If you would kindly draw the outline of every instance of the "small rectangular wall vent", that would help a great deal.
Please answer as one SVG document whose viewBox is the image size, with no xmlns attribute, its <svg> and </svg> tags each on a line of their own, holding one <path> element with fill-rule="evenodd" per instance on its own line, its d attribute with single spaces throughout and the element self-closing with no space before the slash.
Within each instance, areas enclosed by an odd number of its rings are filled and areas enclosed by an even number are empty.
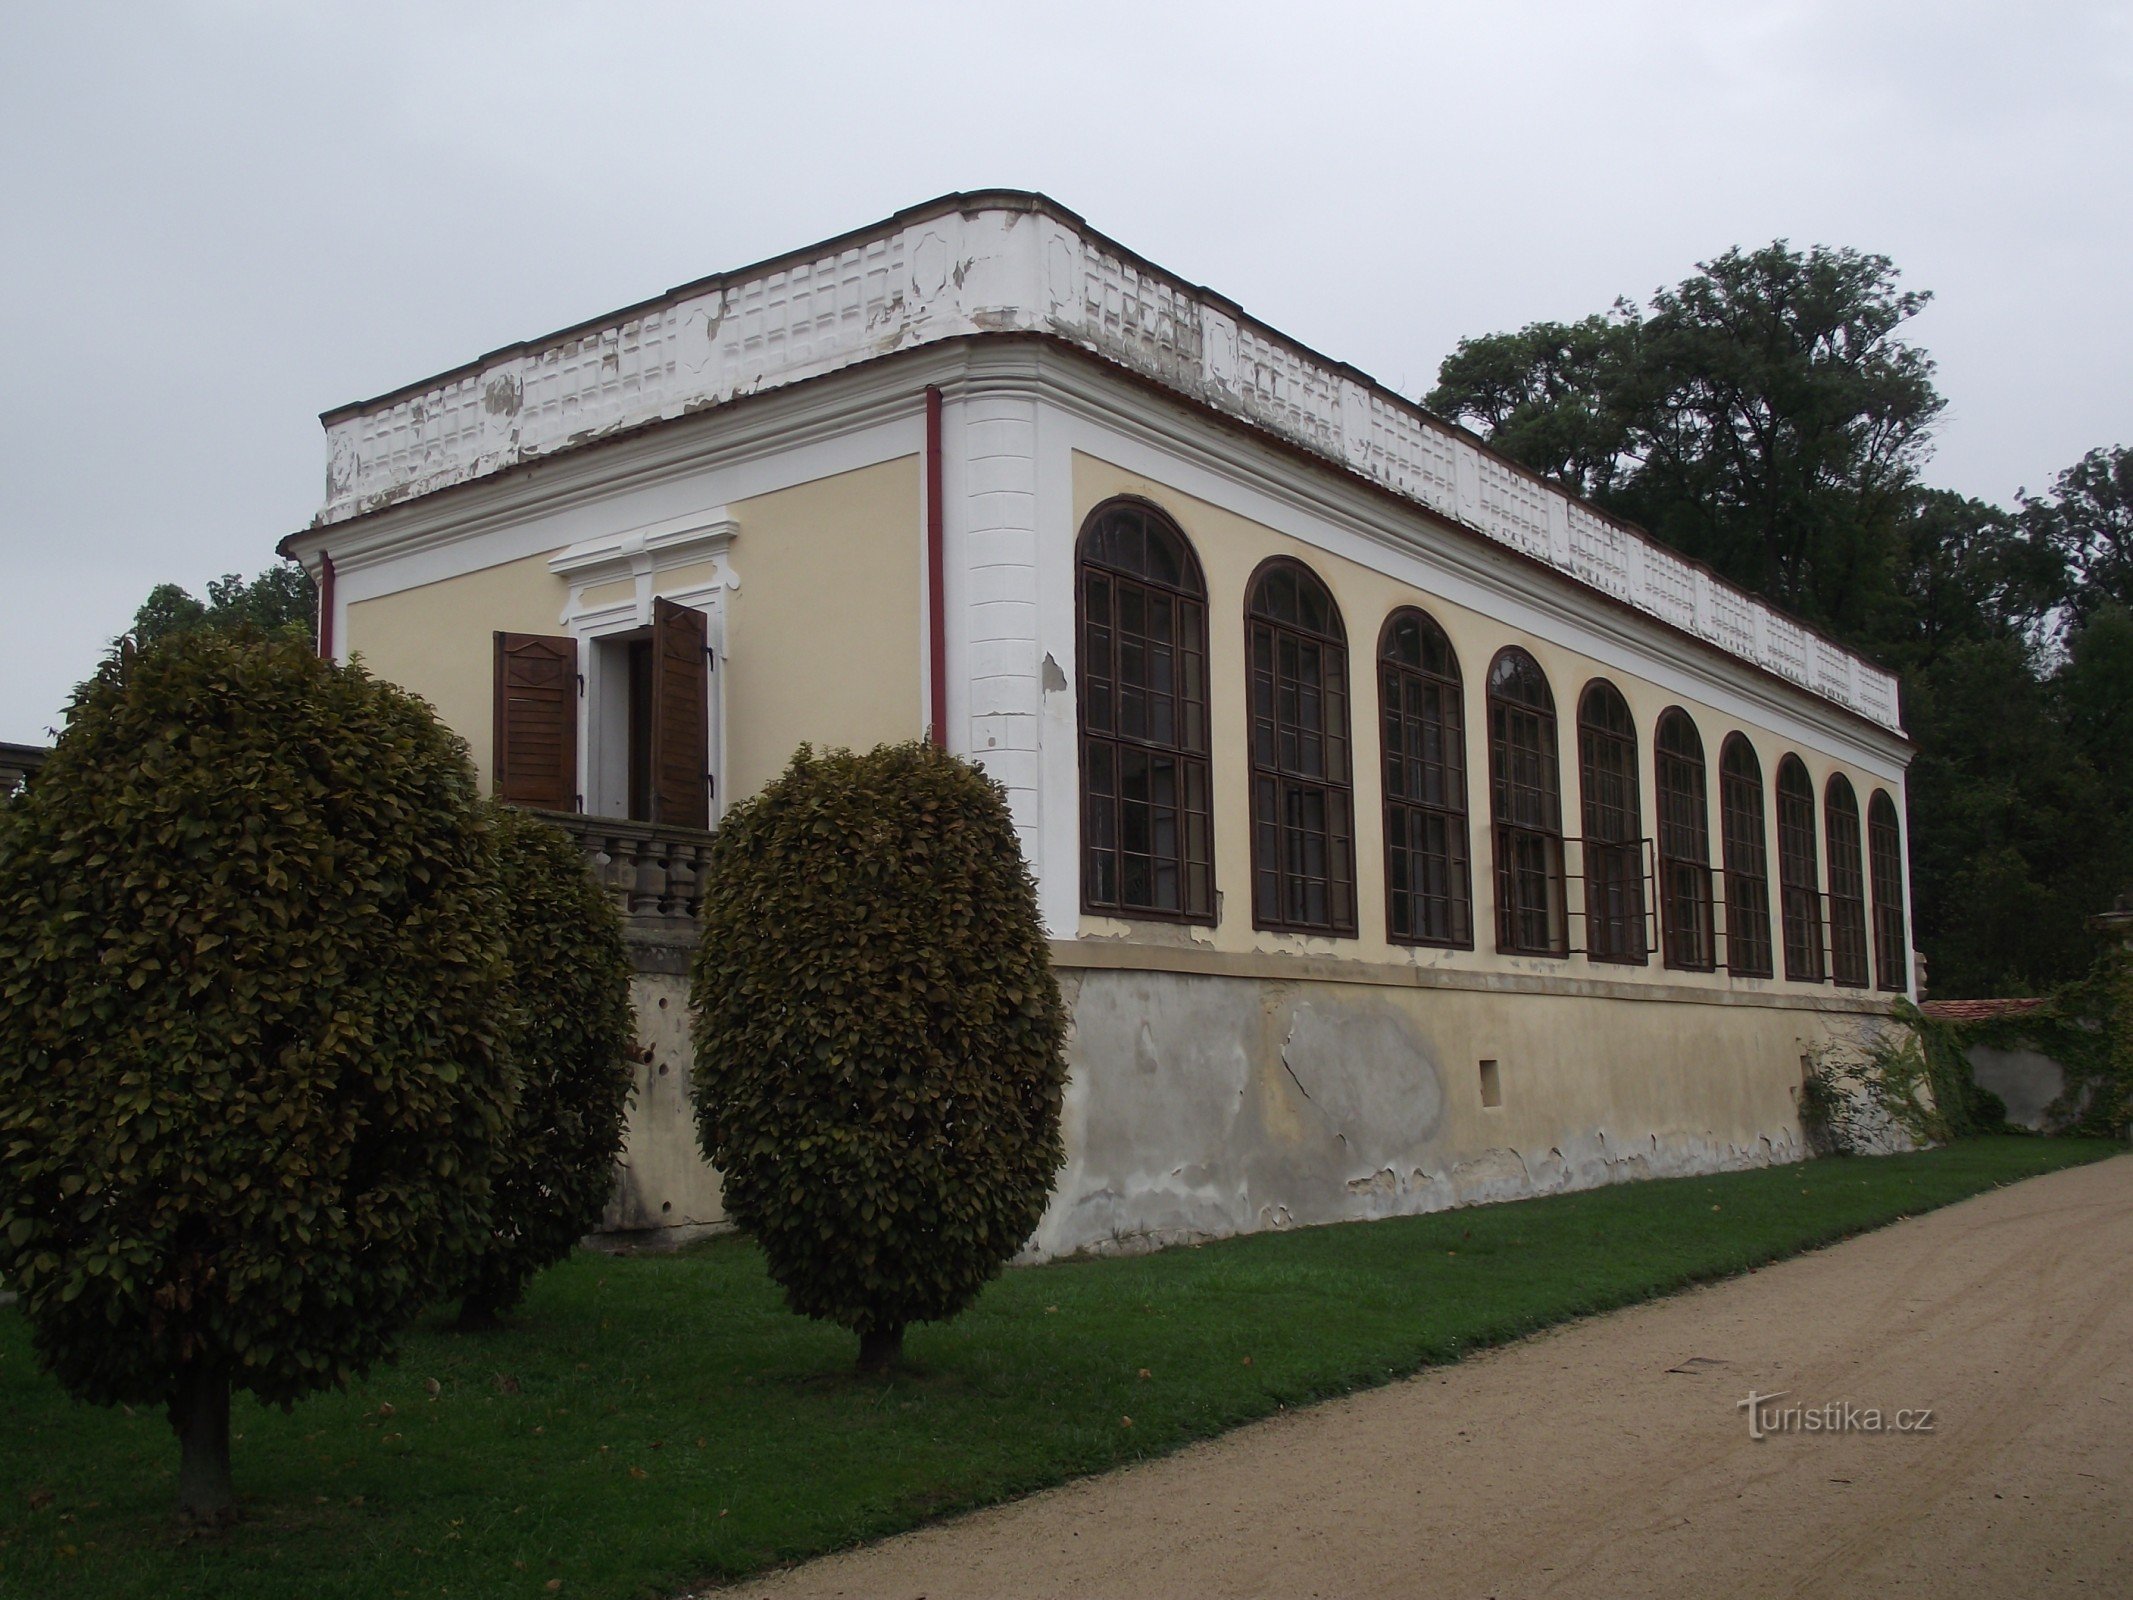
<svg viewBox="0 0 2133 1600">
<path fill-rule="evenodd" d="M 1502 1096 L 1499 1062 L 1494 1059 L 1482 1059 L 1479 1063 L 1479 1073 L 1481 1100 L 1484 1108 L 1501 1108 Z"/>
</svg>

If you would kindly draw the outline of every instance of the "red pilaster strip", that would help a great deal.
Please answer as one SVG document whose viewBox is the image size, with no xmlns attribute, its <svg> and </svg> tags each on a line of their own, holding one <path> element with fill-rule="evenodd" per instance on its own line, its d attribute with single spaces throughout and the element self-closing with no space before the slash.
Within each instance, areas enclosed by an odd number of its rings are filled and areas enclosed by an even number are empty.
<svg viewBox="0 0 2133 1600">
<path fill-rule="evenodd" d="M 925 388 L 925 496 L 930 688 L 928 737 L 941 749 L 947 749 L 947 664 L 945 600 L 944 497 L 942 458 L 942 394 L 937 385 Z"/>
</svg>

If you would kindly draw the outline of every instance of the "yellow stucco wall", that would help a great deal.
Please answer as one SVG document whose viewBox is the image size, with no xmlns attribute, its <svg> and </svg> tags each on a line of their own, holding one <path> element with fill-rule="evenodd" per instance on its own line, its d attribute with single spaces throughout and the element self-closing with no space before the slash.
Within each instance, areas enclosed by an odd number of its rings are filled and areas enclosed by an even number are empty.
<svg viewBox="0 0 2133 1600">
<path fill-rule="evenodd" d="M 1081 936 L 1190 943 L 1226 952 L 1286 952 L 1371 963 L 1691 986 L 1754 993 L 1829 993 L 1829 986 L 1666 969 L 1656 948 L 1645 967 L 1566 958 L 1499 954 L 1495 948 L 1485 700 L 1488 667 L 1499 648 L 1515 643 L 1530 651 L 1547 675 L 1555 701 L 1564 833 L 1581 834 L 1576 725 L 1578 700 L 1591 679 L 1604 676 L 1620 690 L 1637 720 L 1643 834 L 1657 837 L 1653 734 L 1659 715 L 1678 704 L 1694 718 L 1704 745 L 1712 866 L 1723 865 L 1718 792 L 1720 748 L 1730 731 L 1746 733 L 1762 763 L 1774 942 L 1782 975 L 1782 931 L 1776 917 L 1775 776 L 1780 756 L 1796 749 L 1814 782 L 1818 801 L 1831 772 L 1847 771 L 1864 817 L 1878 781 L 1814 748 L 1786 744 L 1767 731 L 1461 606 L 1090 455 L 1075 454 L 1073 476 L 1076 526 L 1100 503 L 1126 493 L 1155 502 L 1177 519 L 1201 562 L 1209 590 L 1209 676 L 1218 922 L 1211 930 L 1083 916 Z M 1276 554 L 1298 558 L 1327 585 L 1340 609 L 1348 639 L 1359 936 L 1335 938 L 1262 931 L 1252 926 L 1245 592 L 1254 569 Z M 1393 609 L 1419 605 L 1442 626 L 1455 648 L 1463 677 L 1474 950 L 1409 947 L 1387 939 L 1376 654 L 1380 628 Z M 1573 921 L 1570 943 L 1585 942 Z M 1573 919 L 1581 901 L 1572 886 Z"/>
<path fill-rule="evenodd" d="M 559 618 L 567 597 L 567 585 L 548 570 L 546 556 L 535 556 L 348 605 L 346 612 L 345 647 L 375 673 L 426 698 L 447 725 L 467 741 L 486 790 L 493 765 L 495 631 L 550 635 L 562 633 Z"/>
<path fill-rule="evenodd" d="M 913 455 L 730 504 L 728 510 L 739 529 L 730 558 L 740 586 L 724 594 L 723 715 L 727 764 L 721 798 L 736 799 L 758 790 L 784 767 L 800 742 L 861 748 L 922 733 L 920 463 Z M 424 696 L 469 744 L 485 786 L 490 782 L 493 733 L 493 635 L 497 630 L 560 635 L 569 586 L 548 570 L 548 552 L 349 604 L 346 614 L 346 647 L 379 674 Z M 707 582 L 713 569 L 700 563 L 656 574 L 653 593 L 681 593 Z M 633 582 L 588 589 L 587 604 L 628 599 Z"/>
<path fill-rule="evenodd" d="M 753 794 L 782 770 L 800 743 L 861 749 L 923 733 L 921 604 L 923 561 L 920 462 L 913 455 L 731 505 L 740 529 L 732 557 L 741 587 L 726 596 L 729 676 L 725 704 L 729 796 Z"/>
</svg>

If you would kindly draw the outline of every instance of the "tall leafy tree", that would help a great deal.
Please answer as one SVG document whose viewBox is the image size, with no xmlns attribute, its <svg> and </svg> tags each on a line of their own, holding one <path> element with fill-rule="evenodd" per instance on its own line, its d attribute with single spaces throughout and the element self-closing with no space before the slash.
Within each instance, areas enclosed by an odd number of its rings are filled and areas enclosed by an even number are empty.
<svg viewBox="0 0 2133 1600">
<path fill-rule="evenodd" d="M 1880 608 L 1865 618 L 1851 639 L 1887 664 L 1908 674 L 1928 667 L 1955 647 L 1998 639 L 2037 640 L 2061 599 L 2064 565 L 2050 548 L 2034 538 L 2019 517 L 1987 502 L 1940 490 L 1921 490 L 1912 497 L 1891 552 L 1895 586 Z"/>
<path fill-rule="evenodd" d="M 1493 446 L 1585 498 L 1606 500 L 1636 464 L 1632 454 L 1636 365 L 1641 331 L 1636 308 L 1619 300 L 1612 314 L 1589 316 L 1575 323 L 1540 322 L 1512 332 L 1462 340 L 1440 369 L 1439 382 L 1424 403 L 1484 433 Z"/>
<path fill-rule="evenodd" d="M 145 648 L 164 638 L 203 627 L 248 627 L 264 633 L 293 632 L 311 640 L 315 634 L 318 597 L 316 585 L 300 565 L 290 562 L 268 568 L 249 581 L 234 572 L 210 581 L 204 603 L 179 584 L 157 584 L 137 612 L 129 633 L 139 647 Z"/>
<path fill-rule="evenodd" d="M 1919 748 L 1907 780 L 1917 937 L 1928 954 L 1932 990 L 1942 996 L 2035 993 L 2080 976 L 2094 956 L 2083 919 L 2108 903 L 2127 873 L 2133 841 L 2107 780 L 2068 725 L 2061 684 L 2038 674 L 2024 639 L 2004 637 L 1956 643 L 1907 679 L 1906 717 Z"/>
<path fill-rule="evenodd" d="M 2120 446 L 2093 450 L 2059 476 L 2045 497 L 2020 496 L 2024 524 L 2065 564 L 2067 605 L 2075 617 L 2084 619 L 2102 606 L 2133 608 L 2133 450 Z"/>
<path fill-rule="evenodd" d="M 2115 602 L 2102 604 L 2069 637 L 2066 655 L 2052 681 L 2069 739 L 2095 770 L 2109 793 L 2111 810 L 2122 829 L 2133 833 L 2133 612 Z"/>
<path fill-rule="evenodd" d="M 1676 287 L 1657 292 L 1645 312 L 1620 299 L 1610 314 L 1461 342 L 1424 404 L 1485 432 L 1496 447 L 1650 529 L 1659 538 L 1827 628 L 1856 633 L 1892 606 L 1899 545 L 1933 422 L 1942 408 L 1929 357 L 1899 336 L 1930 296 L 1901 289 L 1889 258 L 1848 249 L 1794 250 L 1782 239 L 1755 251 L 1728 250 Z"/>
</svg>

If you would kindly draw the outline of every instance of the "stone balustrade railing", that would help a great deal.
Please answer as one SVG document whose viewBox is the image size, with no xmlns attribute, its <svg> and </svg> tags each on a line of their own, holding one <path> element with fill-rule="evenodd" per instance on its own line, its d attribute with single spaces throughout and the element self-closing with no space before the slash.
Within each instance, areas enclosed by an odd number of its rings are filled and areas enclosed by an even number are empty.
<svg viewBox="0 0 2133 1600">
<path fill-rule="evenodd" d="M 625 916 L 638 925 L 679 927 L 694 923 L 700 908 L 705 871 L 714 835 L 705 831 L 629 820 L 560 813 L 541 814 L 571 834 L 586 852 L 597 880 L 606 887 Z"/>
<path fill-rule="evenodd" d="M 1092 230 L 1075 214 L 1041 196 L 1002 191 L 948 196 L 810 249 L 680 287 L 656 299 L 540 340 L 505 348 L 445 375 L 325 415 L 329 469 L 319 528 L 622 432 L 932 342 L 1004 334 L 1040 335 L 1076 345 L 1202 403 L 1256 425 L 1892 730 L 1900 727 L 1894 676 L 1793 621 L 1753 596 L 1520 467 L 1348 365 L 1331 361 L 1246 314 L 1235 302 L 1169 274 Z"/>
</svg>

